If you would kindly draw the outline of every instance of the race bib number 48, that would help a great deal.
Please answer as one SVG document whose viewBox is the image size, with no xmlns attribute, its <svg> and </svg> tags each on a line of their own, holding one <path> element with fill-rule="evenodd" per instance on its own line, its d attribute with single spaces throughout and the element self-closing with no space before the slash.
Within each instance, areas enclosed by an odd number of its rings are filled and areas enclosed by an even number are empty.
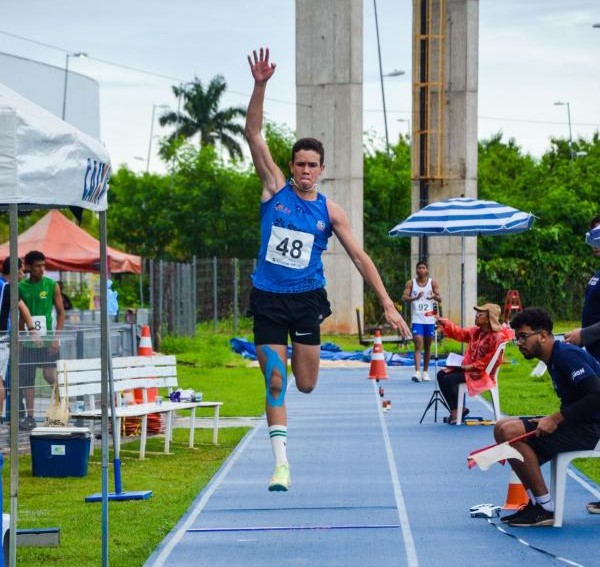
<svg viewBox="0 0 600 567">
<path fill-rule="evenodd" d="M 309 262 L 314 240 L 314 235 L 307 233 L 279 227 L 272 227 L 267 249 L 266 260 L 274 264 L 294 269 L 302 269 L 307 267 Z"/>
</svg>

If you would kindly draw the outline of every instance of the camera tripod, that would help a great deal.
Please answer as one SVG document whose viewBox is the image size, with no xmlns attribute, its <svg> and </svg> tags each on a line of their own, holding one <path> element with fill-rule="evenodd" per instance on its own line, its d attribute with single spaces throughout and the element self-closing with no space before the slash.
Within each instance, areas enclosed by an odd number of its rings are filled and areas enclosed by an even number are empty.
<svg viewBox="0 0 600 567">
<path fill-rule="evenodd" d="M 438 371 L 438 336 L 437 325 L 434 332 L 434 372 L 435 388 L 423 413 L 419 422 L 422 423 L 425 416 L 433 406 L 434 412 L 434 422 L 437 422 L 438 403 L 442 405 L 449 411 L 451 410 L 438 387 L 437 375 Z"/>
</svg>

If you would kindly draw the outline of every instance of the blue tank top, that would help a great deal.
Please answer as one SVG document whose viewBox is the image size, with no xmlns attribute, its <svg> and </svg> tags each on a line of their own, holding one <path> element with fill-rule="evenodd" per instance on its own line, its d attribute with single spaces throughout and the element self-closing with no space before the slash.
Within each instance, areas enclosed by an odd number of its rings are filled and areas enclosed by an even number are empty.
<svg viewBox="0 0 600 567">
<path fill-rule="evenodd" d="M 332 233 L 332 227 L 327 208 L 325 195 L 318 193 L 315 201 L 302 200 L 288 183 L 268 201 L 261 203 L 260 213 L 261 223 L 261 242 L 256 269 L 252 276 L 253 284 L 256 288 L 266 291 L 278 293 L 296 293 L 316 290 L 325 286 L 322 258 L 322 252 L 327 249 L 327 243 Z"/>
</svg>

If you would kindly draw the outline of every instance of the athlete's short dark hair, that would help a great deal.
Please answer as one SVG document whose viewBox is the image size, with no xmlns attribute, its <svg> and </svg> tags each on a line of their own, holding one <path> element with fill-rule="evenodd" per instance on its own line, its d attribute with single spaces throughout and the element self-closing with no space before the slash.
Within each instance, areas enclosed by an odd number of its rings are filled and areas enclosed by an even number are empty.
<svg viewBox="0 0 600 567">
<path fill-rule="evenodd" d="M 39 261 L 43 261 L 47 260 L 43 252 L 35 250 L 32 250 L 26 254 L 24 258 L 25 264 L 30 266 L 31 265 L 35 262 Z"/>
<path fill-rule="evenodd" d="M 533 307 L 527 307 L 515 315 L 510 322 L 511 329 L 515 329 L 527 325 L 535 330 L 544 330 L 552 334 L 553 322 L 548 312 L 541 308 Z"/>
<path fill-rule="evenodd" d="M 298 151 L 303 150 L 310 150 L 314 151 L 318 153 L 320 157 L 320 165 L 324 165 L 324 147 L 322 143 L 318 140 L 314 138 L 310 137 L 305 137 L 307 138 L 302 138 L 296 141 L 292 148 L 291 159 L 292 163 L 294 163 L 295 156 Z"/>
</svg>

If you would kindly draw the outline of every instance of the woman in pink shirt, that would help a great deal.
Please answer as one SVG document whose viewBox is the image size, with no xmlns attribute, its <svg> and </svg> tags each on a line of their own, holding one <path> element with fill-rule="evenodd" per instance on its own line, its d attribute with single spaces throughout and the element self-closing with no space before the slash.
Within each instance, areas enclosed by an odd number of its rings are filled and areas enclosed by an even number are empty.
<svg viewBox="0 0 600 567">
<path fill-rule="evenodd" d="M 499 319 L 501 310 L 498 304 L 487 303 L 481 306 L 475 306 L 475 326 L 464 328 L 456 325 L 447 319 L 438 318 L 438 324 L 446 337 L 467 343 L 466 351 L 461 366 L 449 367 L 444 368 L 438 372 L 437 377 L 439 387 L 450 409 L 449 424 L 457 424 L 457 406 L 459 385 L 465 382 L 470 396 L 474 396 L 495 386 L 495 379 L 486 372 L 487 366 L 500 343 L 511 339 L 512 333 L 510 329 L 501 325 Z M 469 410 L 465 408 L 460 419 L 467 415 Z M 497 364 L 501 363 L 500 359 Z"/>
</svg>

